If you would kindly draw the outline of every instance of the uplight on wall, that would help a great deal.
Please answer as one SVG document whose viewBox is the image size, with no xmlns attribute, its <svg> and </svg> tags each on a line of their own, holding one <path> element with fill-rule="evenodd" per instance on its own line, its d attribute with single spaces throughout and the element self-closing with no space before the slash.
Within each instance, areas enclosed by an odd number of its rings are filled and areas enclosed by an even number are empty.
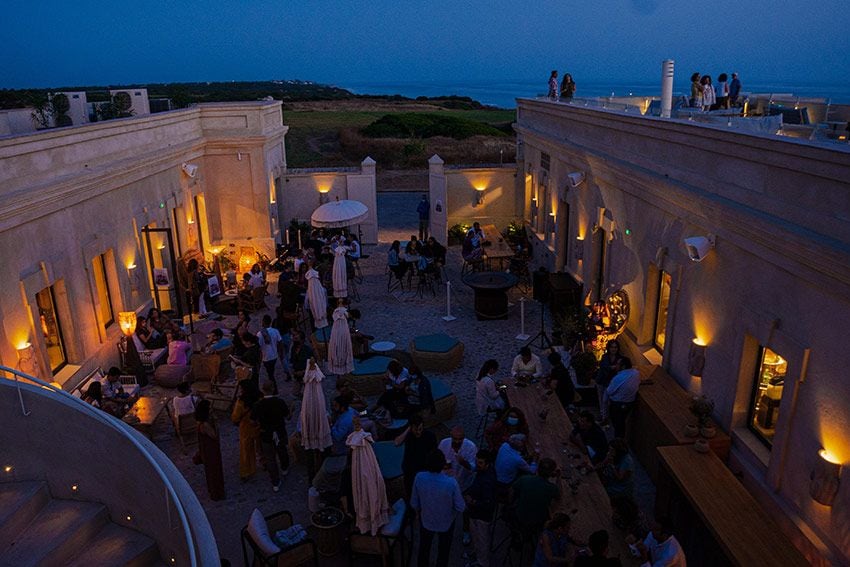
<svg viewBox="0 0 850 567">
<path fill-rule="evenodd" d="M 328 194 L 331 188 L 328 186 L 323 186 L 318 188 L 319 196 L 319 205 L 325 204 L 329 202 L 329 198 Z"/>
<path fill-rule="evenodd" d="M 826 506 L 832 506 L 834 500 L 839 489 L 840 483 L 841 464 L 835 456 L 830 453 L 825 449 L 821 449 L 818 453 L 815 464 L 810 476 L 810 485 L 809 489 L 810 495 L 814 500 Z"/>
<path fill-rule="evenodd" d="M 480 206 L 484 204 L 485 200 L 484 195 L 486 188 L 485 186 L 475 187 L 475 205 Z"/>
<path fill-rule="evenodd" d="M 691 376 L 698 377 L 702 377 L 705 363 L 705 354 L 707 345 L 700 338 L 693 338 L 688 355 L 688 371 Z"/>
<path fill-rule="evenodd" d="M 20 344 L 16 348 L 16 352 L 18 360 L 18 369 L 25 374 L 35 377 L 39 377 L 39 367 L 34 347 L 31 342 L 25 342 Z"/>
<path fill-rule="evenodd" d="M 127 272 L 130 285 L 131 292 L 137 292 L 139 283 L 138 278 L 136 271 L 137 266 L 134 262 L 127 263 Z"/>
</svg>

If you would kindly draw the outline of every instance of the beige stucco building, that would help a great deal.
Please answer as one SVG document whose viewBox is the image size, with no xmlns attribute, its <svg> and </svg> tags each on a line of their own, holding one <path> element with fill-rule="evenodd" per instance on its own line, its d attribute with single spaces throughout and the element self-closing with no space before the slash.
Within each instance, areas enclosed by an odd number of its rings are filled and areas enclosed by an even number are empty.
<svg viewBox="0 0 850 567">
<path fill-rule="evenodd" d="M 540 100 L 519 100 L 516 126 L 519 147 L 518 188 L 525 198 L 525 220 L 532 229 L 537 264 L 572 274 L 593 301 L 624 288 L 631 301 L 631 317 L 622 339 L 646 361 L 660 363 L 689 393 L 704 393 L 716 402 L 714 418 L 733 437 L 729 466 L 814 564 L 850 563 L 850 482 L 844 479 L 831 507 L 817 502 L 809 495 L 810 477 L 824 449 L 836 463 L 850 463 L 850 388 L 846 382 L 850 359 L 842 333 L 850 319 L 850 150 L 846 144 L 816 143 L 777 136 L 730 132 L 723 128 Z M 689 375 L 688 358 L 694 341 L 707 345 L 701 379 Z M 691 261 L 683 240 L 692 237 L 705 237 L 703 248 L 700 262 Z"/>
<path fill-rule="evenodd" d="M 235 255 L 247 248 L 270 256 L 279 237 L 276 200 L 277 185 L 286 165 L 281 102 L 207 103 L 183 110 L 0 138 L 0 264 L 4 268 L 0 277 L 0 364 L 37 369 L 39 377 L 62 384 L 73 384 L 94 366 L 116 364 L 119 311 L 145 311 L 152 305 L 180 310 L 175 281 L 176 259 L 190 248 Z M 164 270 L 168 285 L 153 285 L 153 268 Z"/>
</svg>

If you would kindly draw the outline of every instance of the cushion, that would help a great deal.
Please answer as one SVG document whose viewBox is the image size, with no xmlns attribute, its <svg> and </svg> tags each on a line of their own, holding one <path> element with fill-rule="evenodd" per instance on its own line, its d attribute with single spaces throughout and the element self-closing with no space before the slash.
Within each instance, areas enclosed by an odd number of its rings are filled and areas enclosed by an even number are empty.
<svg viewBox="0 0 850 567">
<path fill-rule="evenodd" d="M 382 441 L 372 444 L 383 478 L 390 479 L 402 476 L 402 462 L 404 451 L 404 446 L 396 446 L 393 441 Z"/>
<path fill-rule="evenodd" d="M 457 339 L 441 333 L 414 337 L 414 346 L 417 351 L 423 352 L 444 353 L 448 352 L 458 344 L 458 339 Z"/>
<path fill-rule="evenodd" d="M 451 395 L 452 393 L 451 388 L 442 380 L 438 378 L 429 378 L 430 383 L 432 388 L 432 395 L 435 401 Z"/>
<path fill-rule="evenodd" d="M 354 368 L 350 375 L 357 376 L 378 374 L 382 374 L 386 372 L 388 364 L 391 362 L 392 358 L 381 356 L 374 356 L 362 361 L 354 361 Z"/>
<path fill-rule="evenodd" d="M 281 552 L 280 546 L 275 544 L 269 533 L 267 524 L 263 516 L 258 509 L 255 508 L 250 517 L 247 527 L 247 531 L 258 548 L 266 555 L 273 555 Z"/>
<path fill-rule="evenodd" d="M 331 332 L 331 327 L 326 327 L 318 329 L 314 332 L 314 337 L 317 343 L 327 343 L 329 340 Z"/>
<path fill-rule="evenodd" d="M 381 528 L 381 534 L 390 537 L 397 537 L 400 533 L 406 510 L 404 499 L 399 498 L 392 506 L 387 524 Z"/>
</svg>

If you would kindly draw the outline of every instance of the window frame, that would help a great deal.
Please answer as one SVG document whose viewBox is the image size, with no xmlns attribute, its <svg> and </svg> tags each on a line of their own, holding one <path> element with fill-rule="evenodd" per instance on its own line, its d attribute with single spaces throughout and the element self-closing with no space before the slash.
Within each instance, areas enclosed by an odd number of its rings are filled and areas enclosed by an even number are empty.
<svg viewBox="0 0 850 567">
<path fill-rule="evenodd" d="M 95 289 L 98 299 L 99 304 L 98 308 L 104 329 L 108 328 L 115 323 L 115 311 L 109 281 L 108 273 L 106 267 L 107 265 L 108 253 L 104 252 L 93 257 L 92 260 L 93 269 L 97 272 L 98 268 L 97 262 L 99 258 L 99 268 L 104 286 L 104 294 L 110 317 L 107 320 L 104 316 L 103 303 L 103 297 L 99 288 L 98 279 L 98 274 L 94 274 Z"/>
<path fill-rule="evenodd" d="M 63 327 L 57 306 L 55 291 L 55 283 L 36 292 L 36 303 L 37 309 L 40 313 L 41 307 L 38 303 L 38 295 L 47 290 L 47 296 L 50 301 L 56 328 L 56 333 L 59 341 L 59 345 L 62 356 L 62 362 L 57 366 L 53 368 L 48 351 L 46 358 L 52 375 L 56 375 L 69 364 L 67 347 L 63 331 Z M 48 338 L 44 336 L 44 346 L 49 352 L 49 347 L 46 340 Z M 38 322 L 40 330 L 40 322 Z"/>
<path fill-rule="evenodd" d="M 669 315 L 669 304 L 672 293 L 672 274 L 660 268 L 658 284 L 656 290 L 656 303 L 653 326 L 652 339 L 653 346 L 663 355 L 665 347 L 667 343 L 667 327 Z M 663 346 L 658 343 L 658 327 L 661 310 L 663 294 L 662 293 L 664 285 L 665 276 L 669 277 L 668 291 L 666 304 L 667 308 L 664 319 L 664 333 L 665 337 Z"/>
<path fill-rule="evenodd" d="M 752 433 L 769 451 L 772 451 L 774 444 L 773 439 L 768 439 L 763 432 L 758 429 L 754 424 L 756 413 L 756 406 L 757 398 L 760 394 L 761 376 L 763 372 L 764 360 L 767 349 L 784 360 L 787 366 L 788 359 L 769 347 L 759 344 L 756 354 L 755 369 L 750 390 L 750 394 L 748 404 L 746 424 L 748 431 Z M 779 415 L 777 411 L 776 420 L 773 427 L 774 433 L 773 437 L 775 438 Z M 784 396 L 784 382 L 782 393 Z M 787 378 L 787 367 L 785 377 Z"/>
</svg>

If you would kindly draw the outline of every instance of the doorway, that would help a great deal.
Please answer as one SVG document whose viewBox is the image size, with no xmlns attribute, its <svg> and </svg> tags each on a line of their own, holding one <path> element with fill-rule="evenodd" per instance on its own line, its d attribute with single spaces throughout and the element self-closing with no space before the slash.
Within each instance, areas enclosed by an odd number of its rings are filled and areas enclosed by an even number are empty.
<svg viewBox="0 0 850 567">
<path fill-rule="evenodd" d="M 180 298 L 180 286 L 177 276 L 177 259 L 175 255 L 173 235 L 171 228 L 158 228 L 154 225 L 148 225 L 140 229 L 147 259 L 150 291 L 156 307 L 162 311 L 176 311 L 177 316 L 182 319 L 183 315 L 183 303 Z"/>
</svg>

